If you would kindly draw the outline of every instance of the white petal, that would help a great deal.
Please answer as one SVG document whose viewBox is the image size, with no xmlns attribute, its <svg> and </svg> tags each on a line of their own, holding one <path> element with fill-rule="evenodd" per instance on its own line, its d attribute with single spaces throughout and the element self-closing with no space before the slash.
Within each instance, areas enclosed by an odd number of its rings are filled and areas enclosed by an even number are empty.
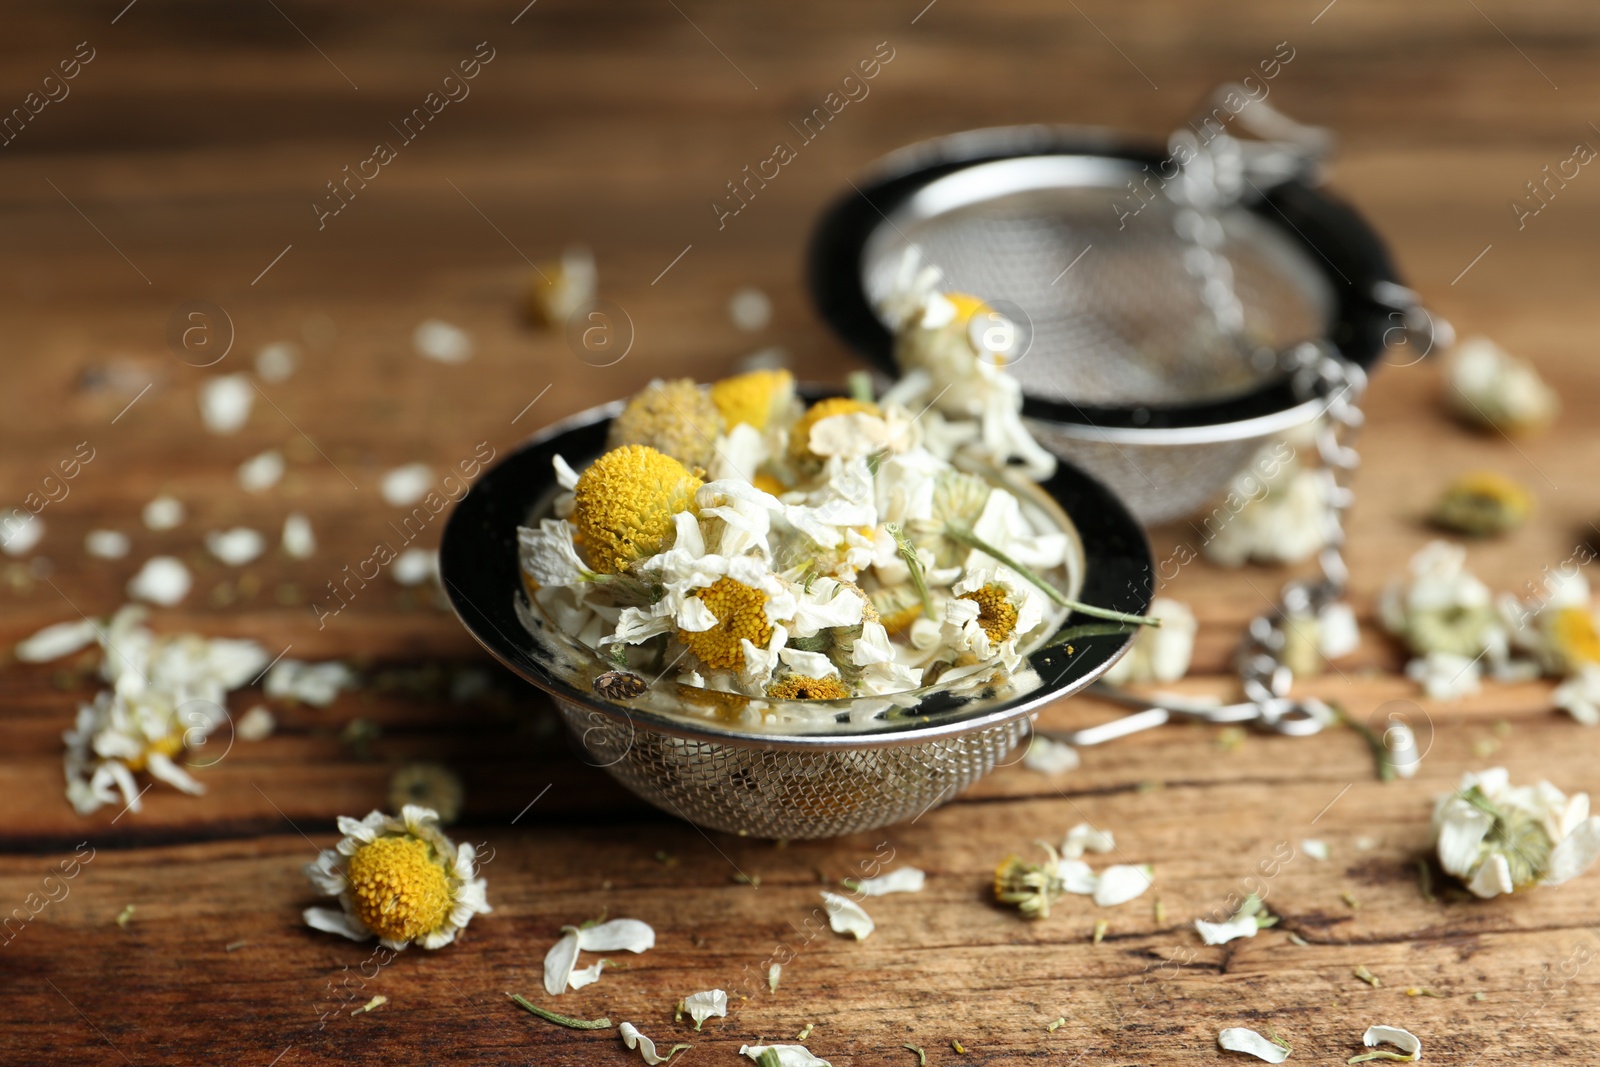
<svg viewBox="0 0 1600 1067">
<path fill-rule="evenodd" d="M 224 531 L 213 531 L 205 535 L 206 547 L 215 558 L 229 566 L 241 566 L 258 558 L 265 549 L 265 540 L 259 532 L 245 527 L 237 527 Z"/>
<path fill-rule="evenodd" d="M 91 556 L 103 559 L 120 559 L 127 555 L 131 546 L 131 541 L 127 535 L 119 531 L 107 529 L 93 529 L 85 535 L 85 552 Z"/>
<path fill-rule="evenodd" d="M 838 668 L 827 656 L 821 653 L 804 651 L 786 647 L 779 654 L 780 658 L 796 672 L 806 677 L 820 679 L 839 675 Z"/>
<path fill-rule="evenodd" d="M 1515 889 L 1506 858 L 1496 852 L 1487 857 L 1467 885 L 1468 890 L 1482 898 L 1491 898 L 1499 894 L 1509 894 Z"/>
<path fill-rule="evenodd" d="M 868 914 L 855 902 L 843 896 L 823 891 L 822 896 L 829 916 L 830 926 L 834 932 L 852 936 L 859 940 L 866 938 L 874 931 L 875 924 Z"/>
<path fill-rule="evenodd" d="M 900 892 L 920 892 L 925 886 L 925 871 L 912 867 L 903 867 L 884 875 L 852 882 L 855 891 L 864 897 L 873 897 Z"/>
<path fill-rule="evenodd" d="M 553 996 L 561 994 L 567 988 L 579 950 L 578 930 L 567 926 L 565 933 L 548 952 L 544 960 L 544 984 L 547 993 Z"/>
<path fill-rule="evenodd" d="M 0 526 L 0 550 L 8 555 L 20 557 L 31 551 L 42 539 L 45 529 L 44 520 L 35 515 L 26 513 L 19 508 L 13 508 Z"/>
<path fill-rule="evenodd" d="M 325 932 L 337 934 L 358 942 L 370 940 L 374 935 L 357 920 L 343 911 L 324 908 L 308 908 L 302 913 L 306 923 L 315 929 Z"/>
<path fill-rule="evenodd" d="M 647 924 L 637 919 L 617 919 L 579 930 L 578 945 L 585 951 L 615 951 L 624 950 L 641 954 L 655 945 L 655 931 Z"/>
<path fill-rule="evenodd" d="M 1022 759 L 1022 765 L 1030 770 L 1047 774 L 1054 774 L 1077 769 L 1082 761 L 1077 750 L 1071 745 L 1036 734 L 1031 737 L 1028 748 Z"/>
<path fill-rule="evenodd" d="M 1330 854 L 1329 849 L 1325 841 L 1318 839 L 1305 839 L 1300 842 L 1300 848 L 1306 855 L 1319 862 L 1328 860 Z"/>
<path fill-rule="evenodd" d="M 1254 937 L 1259 929 L 1255 916 L 1244 916 L 1221 922 L 1212 922 L 1196 919 L 1194 925 L 1206 945 L 1220 945 L 1239 938 Z"/>
<path fill-rule="evenodd" d="M 659 1055 L 653 1040 L 643 1034 L 630 1022 L 622 1022 L 619 1027 L 619 1035 L 629 1049 L 638 1049 L 645 1063 L 651 1067 L 667 1062 L 671 1055 L 663 1057 Z"/>
<path fill-rule="evenodd" d="M 205 787 L 194 779 L 178 766 L 164 753 L 152 751 L 147 756 L 146 768 L 152 776 L 173 786 L 190 795 L 204 795 Z"/>
<path fill-rule="evenodd" d="M 408 548 L 397 557 L 390 568 L 391 577 L 399 584 L 406 587 L 417 586 L 437 576 L 439 570 L 438 551 L 419 548 Z"/>
<path fill-rule="evenodd" d="M 1100 873 L 1094 896 L 1095 904 L 1102 906 L 1114 906 L 1133 900 L 1145 892 L 1152 885 L 1152 869 L 1147 865 L 1113 865 Z"/>
<path fill-rule="evenodd" d="M 1553 849 L 1549 858 L 1546 872 L 1541 879 L 1541 884 L 1558 885 L 1585 872 L 1600 853 L 1600 816 L 1587 818 Z"/>
<path fill-rule="evenodd" d="M 147 528 L 158 531 L 173 529 L 183 522 L 186 514 L 184 506 L 179 500 L 169 495 L 162 495 L 149 501 L 142 510 L 142 519 Z"/>
<path fill-rule="evenodd" d="M 1421 1041 L 1418 1037 L 1402 1028 L 1380 1025 L 1369 1027 L 1363 1036 L 1363 1042 L 1368 1047 L 1375 1047 L 1385 1043 L 1395 1045 L 1414 1060 L 1420 1058 Z"/>
<path fill-rule="evenodd" d="M 172 606 L 183 600 L 191 589 L 192 581 L 189 570 L 179 559 L 168 556 L 156 556 L 147 561 L 138 573 L 129 580 L 126 590 L 130 597 L 164 606 Z"/>
<path fill-rule="evenodd" d="M 330 895 L 335 895 L 343 891 L 347 884 L 344 874 L 338 869 L 342 856 L 335 850 L 329 849 L 320 852 L 317 859 L 306 864 L 302 869 L 307 878 L 320 892 Z"/>
<path fill-rule="evenodd" d="M 685 598 L 677 616 L 678 627 L 689 632 L 698 633 L 708 630 L 715 626 L 719 621 L 715 615 L 699 596 L 693 596 Z"/>
<path fill-rule="evenodd" d="M 405 507 L 420 501 L 427 493 L 433 481 L 433 470 L 424 463 L 413 463 L 393 469 L 386 473 L 381 482 L 380 490 L 385 503 L 395 507 Z"/>
<path fill-rule="evenodd" d="M 419 324 L 413 331 L 413 343 L 418 355 L 441 363 L 454 364 L 466 361 L 473 353 L 473 343 L 471 337 L 465 330 L 438 319 L 428 319 Z"/>
<path fill-rule="evenodd" d="M 727 1017 L 727 993 L 719 988 L 692 994 L 684 998 L 684 1009 L 694 1021 L 698 1031 L 708 1017 Z"/>
<path fill-rule="evenodd" d="M 552 458 L 552 464 L 558 484 L 564 489 L 569 491 L 575 489 L 580 476 L 577 473 L 563 457 L 558 454 Z"/>
<path fill-rule="evenodd" d="M 828 1061 L 815 1056 L 802 1045 L 742 1045 L 739 1053 L 759 1063 L 761 1055 L 770 1049 L 774 1052 L 780 1067 L 833 1067 Z"/>
<path fill-rule="evenodd" d="M 1226 1028 L 1218 1034 L 1218 1046 L 1225 1050 L 1245 1053 L 1270 1063 L 1283 1063 L 1289 1056 L 1289 1051 L 1258 1033 L 1246 1028 Z"/>
<path fill-rule="evenodd" d="M 255 361 L 256 372 L 265 381 L 272 383 L 281 382 L 291 376 L 297 364 L 296 346 L 291 342 L 284 341 L 269 344 L 258 350 Z"/>
<path fill-rule="evenodd" d="M 54 624 L 46 627 L 16 645 L 15 656 L 21 662 L 39 663 L 57 659 L 82 649 L 95 642 L 98 632 L 96 624 L 87 618 L 79 620 Z"/>
<path fill-rule="evenodd" d="M 1065 892 L 1081 895 L 1094 895 L 1098 884 L 1098 878 L 1086 862 L 1079 859 L 1064 859 L 1059 860 L 1057 867 L 1057 877 L 1062 881 Z"/>
<path fill-rule="evenodd" d="M 248 419 L 256 392 L 245 374 L 233 374 L 209 378 L 200 386 L 199 403 L 203 422 L 208 430 L 217 434 L 232 434 L 242 427 Z"/>
<path fill-rule="evenodd" d="M 300 512 L 292 512 L 286 517 L 281 536 L 281 543 L 284 553 L 293 559 L 300 560 L 308 559 L 315 553 L 316 542 L 313 530 L 308 517 Z"/>
<path fill-rule="evenodd" d="M 569 987 L 574 990 L 582 988 L 599 980 L 605 966 L 609 965 L 609 961 L 603 959 L 588 967 L 574 970 L 570 973 L 568 981 Z"/>
<path fill-rule="evenodd" d="M 1493 818 L 1459 797 L 1452 797 L 1440 807 L 1435 817 L 1438 840 L 1437 851 L 1442 868 L 1448 873 L 1463 879 L 1469 877 L 1481 851 L 1483 839 L 1493 824 Z"/>
<path fill-rule="evenodd" d="M 1087 852 L 1106 853 L 1115 849 L 1114 836 L 1111 831 L 1099 829 L 1086 822 L 1075 825 L 1066 835 L 1060 851 L 1063 857 L 1071 858 L 1080 856 Z"/>
<path fill-rule="evenodd" d="M 269 449 L 255 456 L 241 464 L 237 472 L 238 481 L 241 487 L 248 492 L 256 493 L 263 492 L 277 483 L 283 476 L 285 469 L 285 460 L 280 452 Z"/>
</svg>

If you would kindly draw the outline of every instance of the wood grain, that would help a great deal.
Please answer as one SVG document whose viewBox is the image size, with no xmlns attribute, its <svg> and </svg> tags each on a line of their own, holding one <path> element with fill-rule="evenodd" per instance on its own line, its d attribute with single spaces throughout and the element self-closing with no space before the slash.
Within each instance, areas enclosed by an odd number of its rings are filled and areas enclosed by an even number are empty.
<svg viewBox="0 0 1600 1067">
<path fill-rule="evenodd" d="M 22 905 L 75 849 L 94 850 L 69 887 L 2 944 L 0 1060 L 8 1064 L 633 1063 L 613 1034 L 566 1031 L 515 1010 L 503 991 L 540 992 L 540 960 L 561 926 L 605 911 L 651 921 L 659 946 L 557 1003 L 564 1012 L 632 1021 L 659 1042 L 691 1041 L 685 1062 L 733 1062 L 740 1043 L 815 1028 L 807 1044 L 837 1064 L 930 1063 L 1215 1064 L 1220 1027 L 1272 1025 L 1303 1062 L 1343 1062 L 1374 1022 L 1420 1033 L 1428 1062 L 1600 1061 L 1591 971 L 1600 879 L 1488 903 L 1422 896 L 1415 878 L 1433 796 L 1490 761 L 1573 790 L 1600 788 L 1593 734 L 1550 711 L 1547 684 L 1495 687 L 1455 705 L 1430 704 L 1395 674 L 1403 656 L 1370 625 L 1373 597 L 1428 535 L 1418 516 L 1451 475 L 1482 466 L 1516 476 L 1539 496 L 1537 521 L 1508 539 L 1471 548 L 1472 566 L 1495 588 L 1517 589 L 1569 555 L 1600 518 L 1600 377 L 1591 354 L 1600 180 L 1583 172 L 1520 230 L 1508 203 L 1579 140 L 1592 143 L 1600 15 L 1577 2 L 1083 3 L 584 3 L 271 5 L 113 0 L 72 9 L 10 8 L 0 38 L 0 112 L 18 104 L 83 40 L 96 50 L 70 88 L 0 149 L 1 493 L 11 507 L 85 440 L 97 456 L 43 514 L 47 538 L 30 560 L 0 559 L 0 645 L 53 621 L 115 609 L 138 562 L 161 550 L 192 561 L 197 590 L 159 626 L 252 637 L 300 658 L 347 657 L 383 680 L 324 709 L 280 708 L 281 730 L 204 770 L 204 799 L 153 788 L 141 813 L 75 816 L 62 797 L 59 735 L 93 687 L 77 664 L 0 667 L 0 914 Z M 1431 746 L 1416 779 L 1381 785 L 1352 731 L 1303 740 L 1255 736 L 1228 752 L 1209 728 L 1176 726 L 1086 753 L 1081 770 L 1050 777 L 1009 766 L 916 823 L 830 842 L 777 844 L 704 833 L 649 809 L 572 756 L 549 707 L 489 664 L 430 596 L 377 583 L 320 631 L 306 602 L 388 529 L 377 480 L 401 462 L 450 466 L 484 442 L 502 453 L 539 426 L 668 374 L 715 375 L 755 348 L 781 344 L 809 377 L 834 380 L 856 364 L 809 311 L 800 258 L 811 220 L 870 160 L 908 141 L 969 127 L 1040 121 L 1098 123 L 1161 137 L 1214 83 L 1243 76 L 1283 40 L 1296 51 L 1273 85 L 1273 103 L 1342 135 L 1331 182 L 1386 234 L 1408 279 L 1465 334 L 1486 333 L 1537 361 L 1566 404 L 1554 432 L 1515 442 L 1462 429 L 1444 413 L 1434 364 L 1384 367 L 1372 388 L 1350 547 L 1363 646 L 1309 689 L 1365 718 L 1401 706 L 1428 724 Z M 333 840 L 333 818 L 380 806 L 393 768 L 423 756 L 457 767 L 468 784 L 461 838 L 485 842 L 492 904 L 459 945 L 361 974 L 368 950 L 304 929 L 302 863 Z M 995 861 L 1085 819 L 1117 831 L 1119 861 L 1155 864 L 1154 893 L 1104 912 L 1074 898 L 1034 925 L 987 903 Z M 626 360 L 598 370 L 517 316 L 530 265 L 579 240 L 597 251 L 604 295 L 627 310 L 637 335 Z M 1203 622 L 1190 691 L 1226 693 L 1230 649 L 1289 573 L 1192 563 L 1169 586 Z M 710 204 L 883 41 L 895 54 L 857 101 L 722 230 Z M 311 203 L 484 40 L 495 53 L 471 86 L 320 231 Z M 819 888 L 887 850 L 931 874 L 925 893 L 870 902 L 879 930 L 861 944 L 814 930 Z M 195 387 L 284 338 L 301 344 L 304 362 L 232 438 L 201 431 Z M 306 562 L 271 554 L 237 574 L 200 553 L 201 532 L 236 523 L 274 532 L 291 508 L 311 515 L 320 549 Z M 1262 886 L 1283 927 L 1219 949 L 1201 946 L 1188 921 L 1226 905 L 1285 841 L 1298 853 Z M 165 336 L 175 307 L 198 298 L 226 307 L 237 333 L 230 356 L 205 370 L 174 359 Z M 409 334 L 428 315 L 470 326 L 478 351 L 463 367 L 418 360 Z M 714 986 L 735 993 L 732 1015 L 697 1033 L 671 1019 L 678 998 Z M 285 481 L 258 497 L 237 489 L 236 464 L 270 446 L 290 457 Z M 725 302 L 744 283 L 773 296 L 774 323 L 756 335 L 730 325 Z M 144 530 L 137 510 L 162 490 L 188 502 L 190 521 L 170 534 Z M 86 531 L 104 526 L 133 537 L 127 560 L 91 560 L 79 549 Z M 1085 699 L 1047 709 L 1045 726 L 1082 726 L 1115 712 Z M 451 702 L 439 677 L 489 670 L 488 693 Z M 358 716 L 384 731 L 361 761 L 337 737 Z M 1180 523 L 1152 534 L 1161 556 L 1198 535 Z M 794 954 L 774 995 L 764 965 L 781 945 Z M 1307 836 L 1329 842 L 1326 864 L 1297 849 Z M 387 1006 L 350 1017 L 375 992 Z"/>
</svg>

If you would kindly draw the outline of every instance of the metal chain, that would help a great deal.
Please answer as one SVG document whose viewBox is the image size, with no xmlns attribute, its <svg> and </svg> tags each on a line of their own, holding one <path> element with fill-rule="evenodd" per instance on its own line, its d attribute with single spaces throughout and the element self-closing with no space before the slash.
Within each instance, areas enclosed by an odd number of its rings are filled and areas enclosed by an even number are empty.
<svg viewBox="0 0 1600 1067">
<path fill-rule="evenodd" d="M 1361 459 L 1352 445 L 1364 419 L 1359 403 L 1366 384 L 1366 373 L 1326 343 L 1306 343 L 1287 353 L 1288 369 L 1296 396 L 1323 403 L 1315 425 L 1315 446 L 1322 465 L 1317 472 L 1326 508 L 1325 544 L 1318 554 L 1320 577 L 1292 581 L 1284 587 L 1277 610 L 1252 618 L 1235 662 L 1247 700 L 1282 712 L 1293 683 L 1293 673 L 1285 659 L 1290 629 L 1298 619 L 1315 619 L 1324 609 L 1341 600 L 1347 591 L 1349 572 L 1343 552 L 1345 540 L 1344 517 L 1354 499 L 1350 481 Z"/>
</svg>

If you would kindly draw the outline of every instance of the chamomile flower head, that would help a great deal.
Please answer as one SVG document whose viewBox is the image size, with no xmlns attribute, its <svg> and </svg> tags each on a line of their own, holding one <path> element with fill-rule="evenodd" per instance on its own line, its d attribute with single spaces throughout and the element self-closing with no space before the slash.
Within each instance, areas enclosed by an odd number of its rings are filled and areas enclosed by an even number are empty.
<svg viewBox="0 0 1600 1067">
<path fill-rule="evenodd" d="M 838 676 L 815 678 L 791 672 L 785 675 L 767 687 L 767 695 L 775 699 L 796 700 L 827 700 L 846 699 L 853 695 L 850 687 Z"/>
<path fill-rule="evenodd" d="M 403 765 L 392 776 L 389 783 L 389 803 L 398 810 L 410 804 L 436 811 L 440 824 L 447 825 L 455 822 L 460 813 L 464 792 L 460 778 L 447 767 L 436 763 L 421 761 Z"/>
<path fill-rule="evenodd" d="M 953 599 L 945 604 L 945 626 L 956 649 L 976 655 L 982 661 L 998 655 L 1010 667 L 1018 657 L 1015 650 L 1020 639 L 1040 625 L 1045 615 L 1043 596 L 1028 582 L 1008 568 L 1000 567 L 993 570 L 981 569 L 970 571 L 951 588 Z"/>
<path fill-rule="evenodd" d="M 924 617 L 924 605 L 917 591 L 909 581 L 873 588 L 868 594 L 872 606 L 879 615 L 883 626 L 889 634 L 898 634 L 907 630 L 919 619 Z"/>
<path fill-rule="evenodd" d="M 670 543 L 674 530 L 674 515 L 693 509 L 695 494 L 703 483 L 680 462 L 652 447 L 634 444 L 608 451 L 583 472 L 575 485 L 572 518 L 593 568 L 603 573 L 618 573 L 634 562 L 658 554 Z"/>
<path fill-rule="evenodd" d="M 655 380 L 630 399 L 623 411 L 612 420 L 606 446 L 612 450 L 627 445 L 646 445 L 672 457 L 689 468 L 709 468 L 715 455 L 715 441 L 721 429 L 721 417 L 711 397 L 691 379 Z"/>
<path fill-rule="evenodd" d="M 1525 488 L 1514 480 L 1494 472 L 1478 471 L 1459 477 L 1446 489 L 1430 516 L 1431 522 L 1442 529 L 1472 537 L 1487 537 L 1507 533 L 1520 527 L 1529 517 L 1533 509 L 1533 498 Z"/>
<path fill-rule="evenodd" d="M 1392 583 L 1384 591 L 1379 600 L 1379 619 L 1387 630 L 1404 641 L 1418 657 L 1438 652 L 1474 658 L 1487 651 L 1498 655 L 1506 646 L 1506 635 L 1498 620 L 1488 587 L 1467 570 L 1464 548 L 1437 540 L 1424 547 L 1411 559 L 1409 580 Z"/>
<path fill-rule="evenodd" d="M 789 441 L 790 459 L 797 464 L 819 465 L 822 457 L 812 450 L 810 438 L 812 429 L 822 420 L 841 415 L 863 414 L 873 416 L 881 415 L 877 404 L 848 397 L 831 397 L 819 401 L 806 410 L 791 430 Z"/>
<path fill-rule="evenodd" d="M 1434 811 L 1433 830 L 1442 869 L 1463 881 L 1473 894 L 1486 898 L 1535 885 L 1557 885 L 1584 872 L 1600 854 L 1600 817 L 1590 816 L 1588 794 L 1568 796 L 1547 781 L 1531 787 L 1511 787 L 1505 768 L 1494 768 L 1482 773 L 1466 773 L 1457 792 L 1439 798 Z"/>
<path fill-rule="evenodd" d="M 1466 339 L 1455 347 L 1446 366 L 1447 394 L 1452 407 L 1460 417 L 1469 423 L 1510 433 L 1525 433 L 1542 427 L 1554 420 L 1560 406 L 1557 394 L 1545 383 L 1531 363 L 1517 358 L 1486 337 Z"/>
<path fill-rule="evenodd" d="M 710 625 L 697 631 L 680 628 L 677 635 L 693 654 L 710 667 L 737 671 L 745 666 L 746 655 L 744 642 L 748 641 L 757 648 L 765 648 L 773 635 L 773 628 L 767 617 L 768 593 L 726 576 L 691 595 L 710 617 Z"/>
<path fill-rule="evenodd" d="M 993 892 L 996 902 L 1017 907 L 1026 919 L 1040 919 L 1048 917 L 1052 903 L 1067 891 L 1059 872 L 1060 858 L 1054 848 L 1043 842 L 1037 842 L 1049 857 L 1046 864 L 1028 864 L 1015 854 L 1009 855 L 998 864 L 993 874 Z"/>
<path fill-rule="evenodd" d="M 475 850 L 470 844 L 454 845 L 440 829 L 435 811 L 407 804 L 398 818 L 374 811 L 361 820 L 342 817 L 337 822 L 344 836 L 334 849 L 325 850 L 303 869 L 307 877 L 320 892 L 339 897 L 340 909 L 308 908 L 303 916 L 310 927 L 360 941 L 377 937 L 386 948 L 402 949 L 413 942 L 432 950 L 450 943 L 475 915 L 489 912 L 485 880 L 476 877 Z"/>
<path fill-rule="evenodd" d="M 710 387 L 710 398 L 725 423 L 730 429 L 743 423 L 763 432 L 772 424 L 784 424 L 799 416 L 799 404 L 795 392 L 793 375 L 786 369 L 757 370 L 716 381 Z"/>
</svg>

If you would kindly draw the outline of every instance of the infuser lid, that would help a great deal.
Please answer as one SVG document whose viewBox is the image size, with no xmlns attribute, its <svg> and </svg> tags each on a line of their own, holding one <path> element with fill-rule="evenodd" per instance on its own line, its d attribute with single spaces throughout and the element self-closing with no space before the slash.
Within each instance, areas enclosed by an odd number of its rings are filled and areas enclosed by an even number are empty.
<svg viewBox="0 0 1600 1067">
<path fill-rule="evenodd" d="M 814 232 L 808 266 L 811 291 L 824 319 L 873 365 L 895 376 L 892 327 L 882 308 L 911 259 L 939 270 L 943 289 L 979 295 L 1017 325 L 1022 335 L 1006 366 L 1023 384 L 1029 418 L 1103 428 L 1169 429 L 1216 426 L 1278 415 L 1301 407 L 1276 355 L 1300 342 L 1326 340 L 1364 369 L 1377 357 L 1406 303 L 1384 246 L 1356 213 L 1314 186 L 1315 153 L 1216 136 L 1205 146 L 1191 133 L 1174 135 L 1170 148 L 1133 142 L 1096 129 L 1032 126 L 971 131 L 912 146 L 888 156 L 829 209 Z M 1233 183 L 1208 201 L 1193 188 L 1198 172 L 1210 190 Z M 1274 128 L 1293 124 L 1272 112 Z"/>
</svg>

